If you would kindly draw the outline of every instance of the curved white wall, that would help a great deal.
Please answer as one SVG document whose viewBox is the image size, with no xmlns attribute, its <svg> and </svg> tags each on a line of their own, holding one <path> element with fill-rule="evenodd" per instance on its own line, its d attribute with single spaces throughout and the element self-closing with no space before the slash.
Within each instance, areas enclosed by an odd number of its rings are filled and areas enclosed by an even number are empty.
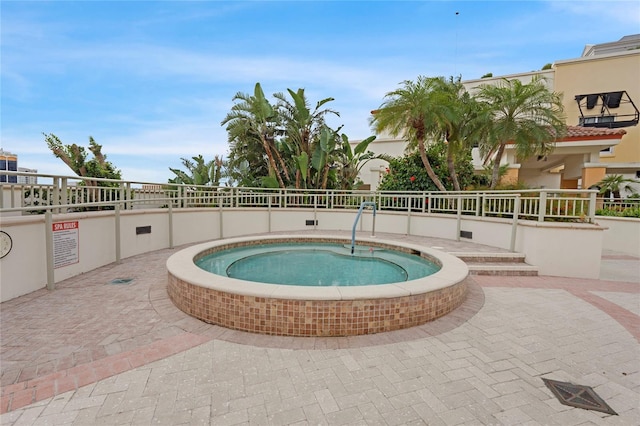
<svg viewBox="0 0 640 426">
<path fill-rule="evenodd" d="M 30 218 L 23 218 L 19 217 L 10 219 L 2 218 L 2 230 L 6 232 L 11 236 L 13 244 L 12 249 L 4 258 L 0 259 L 0 301 L 5 301 L 37 290 L 46 286 L 46 243 L 44 229 L 44 217 Z"/>
<path fill-rule="evenodd" d="M 173 246 L 259 233 L 306 230 L 310 229 L 351 231 L 356 214 L 354 210 L 332 209 L 229 209 L 194 208 L 174 210 L 171 221 L 168 210 L 143 210 L 123 211 L 120 215 L 120 241 L 121 259 L 170 246 L 170 222 L 173 225 Z M 515 250 L 526 255 L 527 262 L 538 267 L 541 274 L 590 278 L 598 278 L 604 228 L 595 225 L 520 221 L 516 233 Z M 14 243 L 12 251 L 0 261 L 0 299 L 4 301 L 46 287 L 47 281 L 44 216 L 2 218 L 2 229 L 11 235 Z M 79 221 L 79 263 L 55 269 L 54 276 L 56 282 L 116 261 L 116 217 L 114 211 L 54 215 L 53 221 Z M 456 216 L 397 212 L 386 212 L 376 214 L 376 232 L 383 232 L 455 239 L 458 225 Z M 460 230 L 472 232 L 471 242 L 506 249 L 510 249 L 512 226 L 512 220 L 461 216 Z M 356 229 L 361 232 L 372 230 L 373 215 L 371 210 L 365 210 Z M 151 226 L 151 234 L 136 234 L 136 228 Z M 305 224 L 317 220 L 317 226 Z"/>
</svg>

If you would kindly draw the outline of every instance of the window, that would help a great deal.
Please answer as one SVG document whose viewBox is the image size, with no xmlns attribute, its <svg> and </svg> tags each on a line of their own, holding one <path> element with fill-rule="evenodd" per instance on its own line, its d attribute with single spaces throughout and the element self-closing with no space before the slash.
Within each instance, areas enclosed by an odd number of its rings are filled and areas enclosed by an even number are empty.
<svg viewBox="0 0 640 426">
<path fill-rule="evenodd" d="M 591 126 L 593 127 L 597 127 L 596 124 L 607 123 L 611 123 L 615 122 L 615 115 L 605 115 L 607 116 L 589 117 L 580 117 L 579 121 L 579 125 L 587 127 Z"/>
<path fill-rule="evenodd" d="M 607 147 L 609 148 L 602 149 L 600 152 L 601 155 L 612 155 L 614 152 L 613 147 Z"/>
</svg>

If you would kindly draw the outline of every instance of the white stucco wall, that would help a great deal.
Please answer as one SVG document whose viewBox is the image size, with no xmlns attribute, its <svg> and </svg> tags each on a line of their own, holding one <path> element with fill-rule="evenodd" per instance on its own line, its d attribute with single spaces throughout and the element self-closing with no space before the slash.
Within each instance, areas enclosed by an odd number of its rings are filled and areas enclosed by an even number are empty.
<svg viewBox="0 0 640 426">
<path fill-rule="evenodd" d="M 600 226 L 589 224 L 552 223 L 524 222 L 519 226 L 516 247 L 516 251 L 525 254 L 527 263 L 537 266 L 541 275 L 561 276 L 598 279 L 600 270 L 603 230 Z"/>
<path fill-rule="evenodd" d="M 59 222 L 78 221 L 79 223 L 78 233 L 79 241 L 79 262 L 71 265 L 55 269 L 55 281 L 57 282 L 80 274 L 85 273 L 116 260 L 115 247 L 115 223 L 113 211 L 105 211 L 107 212 L 77 213 L 65 215 L 53 215 L 53 223 Z M 122 245 L 123 249 L 131 244 L 127 238 L 123 238 Z M 126 248 L 123 252 L 127 252 Z"/>
<path fill-rule="evenodd" d="M 640 219 L 636 218 L 608 217 L 598 216 L 595 221 L 600 225 L 606 228 L 603 234 L 603 249 L 623 253 L 634 256 L 640 257 Z"/>
<path fill-rule="evenodd" d="M 220 238 L 220 214 L 218 209 L 200 209 L 194 208 L 192 209 L 182 209 L 173 211 L 173 226 L 175 230 L 173 237 L 173 241 L 175 246 L 191 243 L 197 241 L 206 241 Z M 192 226 L 197 223 L 199 226 Z"/>
<path fill-rule="evenodd" d="M 524 182 L 528 187 L 533 188 L 559 188 L 561 183 L 561 173 L 552 173 L 544 172 L 540 173 L 536 170 L 520 169 L 519 174 L 519 181 Z"/>
<path fill-rule="evenodd" d="M 223 238 L 269 232 L 306 230 L 310 229 L 352 231 L 356 211 L 333 209 L 230 209 L 223 212 L 221 222 L 219 209 L 194 209 L 173 212 L 173 234 L 174 246 Z M 541 274 L 593 278 L 598 278 L 604 230 L 599 226 L 583 224 L 544 223 L 520 221 L 516 236 L 516 251 L 525 254 L 527 262 L 538 267 Z M 45 219 L 43 215 L 2 219 L 2 229 L 10 234 L 14 242 L 12 251 L 4 258 L 0 259 L 0 300 L 5 301 L 46 287 Z M 111 211 L 54 215 L 54 221 L 79 221 L 79 263 L 54 269 L 55 283 L 116 261 L 116 238 L 115 213 Z M 169 247 L 169 215 L 167 210 L 143 211 L 123 211 L 120 216 L 121 258 Z M 437 214 L 431 215 L 398 211 L 378 213 L 376 217 L 376 233 L 386 232 L 452 239 L 456 239 L 458 224 L 456 216 Z M 512 221 L 507 219 L 461 217 L 460 230 L 472 232 L 471 242 L 506 249 L 510 248 Z M 373 211 L 366 210 L 357 226 L 358 231 L 371 232 L 373 224 Z M 610 226 L 611 238 L 628 241 L 628 233 L 638 230 L 639 222 L 633 222 L 634 228 L 618 231 L 616 227 Z M 135 235 L 138 226 L 151 226 L 151 233 Z M 317 226 L 306 225 L 307 220 L 318 220 Z"/>
<path fill-rule="evenodd" d="M 376 154 L 385 154 L 394 157 L 403 157 L 406 146 L 406 141 L 400 137 L 394 138 L 387 134 L 380 134 L 373 142 L 369 144 L 368 150 Z M 362 167 L 359 176 L 365 185 L 370 185 L 370 190 L 376 190 L 382 173 L 383 173 L 388 165 L 387 161 L 375 159 L 368 162 Z M 361 140 L 349 141 L 353 149 Z"/>
<path fill-rule="evenodd" d="M 11 251 L 4 258 L 0 259 L 0 301 L 8 300 L 37 290 L 46 287 L 47 278 L 46 257 L 46 248 L 44 225 L 44 216 L 36 216 L 38 217 L 12 218 L 11 223 L 3 219 L 1 229 L 10 235 L 13 243 Z"/>
</svg>

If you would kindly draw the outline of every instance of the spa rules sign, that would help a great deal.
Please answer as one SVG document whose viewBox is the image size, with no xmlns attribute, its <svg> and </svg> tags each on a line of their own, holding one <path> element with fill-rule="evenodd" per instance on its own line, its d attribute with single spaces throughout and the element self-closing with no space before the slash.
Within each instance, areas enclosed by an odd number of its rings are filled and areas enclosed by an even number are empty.
<svg viewBox="0 0 640 426">
<path fill-rule="evenodd" d="M 57 222 L 52 224 L 53 228 L 54 265 L 54 268 L 58 268 L 74 264 L 79 262 L 79 221 L 69 221 L 67 222 Z"/>
</svg>

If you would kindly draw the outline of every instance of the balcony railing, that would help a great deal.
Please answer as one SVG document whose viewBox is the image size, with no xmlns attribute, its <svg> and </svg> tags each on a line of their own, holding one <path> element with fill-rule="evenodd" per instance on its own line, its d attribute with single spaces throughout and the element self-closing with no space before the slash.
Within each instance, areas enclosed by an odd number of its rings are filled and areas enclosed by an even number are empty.
<svg viewBox="0 0 640 426">
<path fill-rule="evenodd" d="M 608 128 L 620 128 L 638 125 L 640 118 L 640 112 L 629 95 L 626 91 L 584 94 L 574 96 L 580 112 L 579 125 L 585 127 Z M 588 113 L 594 110 L 598 113 Z"/>
</svg>

